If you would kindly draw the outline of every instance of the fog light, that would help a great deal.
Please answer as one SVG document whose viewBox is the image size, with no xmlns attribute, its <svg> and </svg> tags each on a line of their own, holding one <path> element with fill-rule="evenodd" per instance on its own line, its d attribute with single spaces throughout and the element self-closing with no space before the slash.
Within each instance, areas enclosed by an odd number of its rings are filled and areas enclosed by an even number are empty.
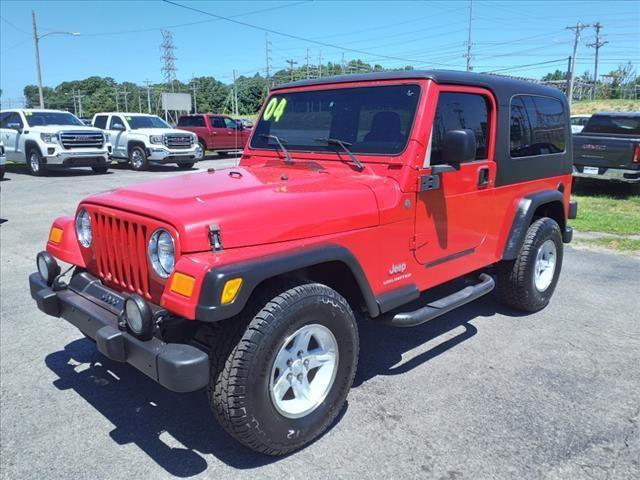
<svg viewBox="0 0 640 480">
<path fill-rule="evenodd" d="M 60 273 L 60 267 L 57 263 L 53 256 L 44 251 L 37 254 L 37 265 L 38 271 L 41 276 L 46 282 L 48 286 L 52 285 L 54 280 Z"/>
<path fill-rule="evenodd" d="M 242 278 L 234 278 L 226 282 L 222 292 L 221 299 L 221 304 L 225 305 L 233 302 L 237 295 L 243 282 Z"/>
<path fill-rule="evenodd" d="M 125 311 L 124 315 L 127 326 L 130 332 L 142 340 L 149 340 L 153 335 L 154 331 L 154 327 L 151 309 L 147 302 L 143 298 L 136 294 L 132 294 L 125 302 Z"/>
</svg>

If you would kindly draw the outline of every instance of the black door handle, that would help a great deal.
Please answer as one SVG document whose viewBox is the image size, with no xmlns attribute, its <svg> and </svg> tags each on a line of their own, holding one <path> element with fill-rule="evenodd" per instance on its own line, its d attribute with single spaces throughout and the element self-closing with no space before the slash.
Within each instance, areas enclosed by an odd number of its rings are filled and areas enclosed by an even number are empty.
<svg viewBox="0 0 640 480">
<path fill-rule="evenodd" d="M 490 182 L 490 171 L 489 167 L 481 167 L 478 171 L 478 186 L 485 186 L 489 184 Z"/>
</svg>

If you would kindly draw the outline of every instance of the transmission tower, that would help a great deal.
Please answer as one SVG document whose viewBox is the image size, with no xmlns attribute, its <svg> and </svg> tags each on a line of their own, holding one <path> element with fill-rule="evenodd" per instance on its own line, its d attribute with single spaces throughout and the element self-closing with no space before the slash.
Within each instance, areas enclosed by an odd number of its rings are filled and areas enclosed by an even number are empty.
<svg viewBox="0 0 640 480">
<path fill-rule="evenodd" d="M 163 30 L 161 32 L 163 39 L 161 46 L 162 54 L 161 58 L 163 62 L 162 73 L 167 84 L 173 93 L 175 91 L 176 69 L 175 63 L 176 59 L 174 52 L 175 48 L 173 41 L 173 35 L 171 31 Z"/>
</svg>

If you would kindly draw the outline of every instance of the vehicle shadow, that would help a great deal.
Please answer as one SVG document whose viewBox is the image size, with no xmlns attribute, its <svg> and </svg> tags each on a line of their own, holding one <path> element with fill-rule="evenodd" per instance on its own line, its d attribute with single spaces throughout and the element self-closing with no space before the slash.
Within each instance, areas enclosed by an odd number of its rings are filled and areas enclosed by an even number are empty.
<svg viewBox="0 0 640 480">
<path fill-rule="evenodd" d="M 640 184 L 634 184 L 619 182 L 598 180 L 586 178 L 573 178 L 572 194 L 588 196 L 607 196 L 623 200 L 627 199 L 631 196 L 635 196 L 640 195 Z"/>
<path fill-rule="evenodd" d="M 75 177 L 96 175 L 89 166 L 85 168 L 56 168 L 48 169 L 42 178 L 53 177 Z M 25 164 L 6 164 L 6 173 L 13 173 L 21 175 L 32 176 Z M 111 172 L 106 172 L 108 173 L 98 175 L 107 175 Z M 6 176 L 4 180 L 7 180 Z"/>
<path fill-rule="evenodd" d="M 219 426 L 210 410 L 205 390 L 186 394 L 170 392 L 128 365 L 112 361 L 101 355 L 90 340 L 83 338 L 70 343 L 62 350 L 46 356 L 45 363 L 59 378 L 52 383 L 60 390 L 72 389 L 113 424 L 115 428 L 108 434 L 119 445 L 133 443 L 170 474 L 180 477 L 189 477 L 205 471 L 209 466 L 204 455 L 212 455 L 231 467 L 239 469 L 252 469 L 278 461 L 284 457 L 273 457 L 255 453 L 234 440 Z M 385 326 L 375 320 L 360 320 L 360 361 L 353 387 L 357 388 L 374 376 L 402 374 L 423 364 L 474 336 L 478 329 L 469 322 L 480 317 L 488 317 L 503 309 L 491 298 L 485 298 L 418 327 L 403 329 Z M 403 354 L 460 326 L 464 327 L 464 331 L 402 363 Z M 349 406 L 345 406 L 329 431 L 339 422 Z"/>
</svg>

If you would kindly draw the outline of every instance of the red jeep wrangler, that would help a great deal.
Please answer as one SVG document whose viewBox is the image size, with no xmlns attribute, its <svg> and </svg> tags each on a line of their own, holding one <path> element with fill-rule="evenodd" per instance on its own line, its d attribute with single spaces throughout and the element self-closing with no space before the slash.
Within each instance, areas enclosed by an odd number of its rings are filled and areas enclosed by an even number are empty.
<svg viewBox="0 0 640 480">
<path fill-rule="evenodd" d="M 206 114 L 194 114 L 181 116 L 178 121 L 177 128 L 191 132 L 197 135 L 199 144 L 203 154 L 208 150 L 215 150 L 219 155 L 223 155 L 230 151 L 238 150 L 242 150 L 245 146 L 251 134 L 251 129 L 245 127 L 243 123 L 224 115 Z"/>
<path fill-rule="evenodd" d="M 358 357 L 357 313 L 399 328 L 422 324 L 496 289 L 500 299 L 516 309 L 533 312 L 546 307 L 556 287 L 563 259 L 563 244 L 572 240 L 567 219 L 576 217 L 577 205 L 570 201 L 572 164 L 569 110 L 565 96 L 555 89 L 496 76 L 442 71 L 403 71 L 324 78 L 279 86 L 270 92 L 239 167 L 180 176 L 111 191 L 85 199 L 74 216 L 55 219 L 45 251 L 37 255 L 37 272 L 30 276 L 31 293 L 41 311 L 67 320 L 96 342 L 98 350 L 114 361 L 127 362 L 172 391 L 185 392 L 207 387 L 212 411 L 227 431 L 245 445 L 275 456 L 296 450 L 318 437 L 339 414 L 354 378 Z M 425 290 L 464 277 L 467 281 L 461 288 L 411 310 L 405 307 Z M 62 274 L 56 259 L 73 265 Z"/>
</svg>

